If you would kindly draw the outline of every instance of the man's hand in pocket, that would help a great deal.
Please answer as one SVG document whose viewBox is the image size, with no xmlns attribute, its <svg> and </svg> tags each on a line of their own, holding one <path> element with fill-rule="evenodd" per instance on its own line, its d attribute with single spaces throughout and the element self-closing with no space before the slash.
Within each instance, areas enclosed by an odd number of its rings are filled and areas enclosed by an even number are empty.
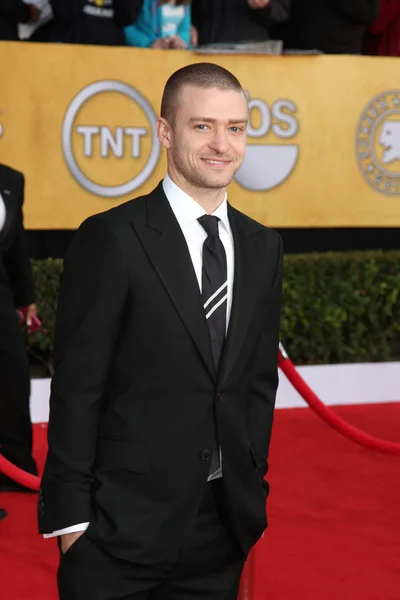
<svg viewBox="0 0 400 600">
<path fill-rule="evenodd" d="M 65 554 L 77 540 L 80 537 L 84 534 L 84 531 L 80 531 L 78 532 L 70 533 L 60 536 L 61 540 L 61 550 L 62 554 Z"/>
</svg>

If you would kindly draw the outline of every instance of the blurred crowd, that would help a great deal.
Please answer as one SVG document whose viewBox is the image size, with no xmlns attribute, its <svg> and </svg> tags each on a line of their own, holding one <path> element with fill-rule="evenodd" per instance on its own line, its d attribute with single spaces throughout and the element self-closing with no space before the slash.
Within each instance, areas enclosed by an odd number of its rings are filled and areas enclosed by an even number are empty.
<svg viewBox="0 0 400 600">
<path fill-rule="evenodd" d="M 0 0 L 0 40 L 25 40 L 46 42 L 109 45 L 124 45 L 140 47 L 183 49 L 208 44 L 251 42 L 261 42 L 269 39 L 282 40 L 286 51 L 310 52 L 315 50 L 330 54 L 371 54 L 400 56 L 400 0 Z"/>
</svg>

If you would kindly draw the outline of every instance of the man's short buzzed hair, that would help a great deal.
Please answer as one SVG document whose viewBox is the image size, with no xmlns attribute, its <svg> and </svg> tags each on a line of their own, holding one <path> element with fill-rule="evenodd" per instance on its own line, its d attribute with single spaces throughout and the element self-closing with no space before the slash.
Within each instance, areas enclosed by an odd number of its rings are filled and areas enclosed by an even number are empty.
<svg viewBox="0 0 400 600">
<path fill-rule="evenodd" d="M 231 72 L 216 64 L 212 63 L 196 63 L 184 67 L 173 73 L 167 82 L 164 91 L 161 104 L 161 117 L 165 118 L 171 125 L 173 124 L 180 93 L 185 86 L 192 86 L 203 89 L 210 89 L 214 88 L 223 91 L 231 91 L 244 92 L 239 81 Z"/>
</svg>

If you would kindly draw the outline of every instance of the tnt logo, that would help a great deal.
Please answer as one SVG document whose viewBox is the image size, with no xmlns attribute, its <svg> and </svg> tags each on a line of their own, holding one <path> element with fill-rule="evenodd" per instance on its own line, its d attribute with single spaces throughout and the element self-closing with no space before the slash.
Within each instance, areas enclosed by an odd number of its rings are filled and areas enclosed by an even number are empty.
<svg viewBox="0 0 400 600">
<path fill-rule="evenodd" d="M 374 98 L 367 107 L 361 117 L 357 131 L 356 148 L 358 162 L 365 178 L 373 188 L 383 193 L 393 195 L 400 195 L 400 90 L 383 93 Z"/>
<path fill-rule="evenodd" d="M 65 115 L 62 130 L 62 145 L 65 161 L 71 173 L 77 182 L 89 192 L 103 197 L 114 198 L 129 194 L 141 186 L 151 175 L 157 165 L 160 153 L 160 148 L 156 131 L 156 116 L 150 104 L 137 90 L 122 82 L 110 80 L 93 83 L 81 90 L 72 101 Z"/>
<path fill-rule="evenodd" d="M 107 126 L 102 127 L 81 125 L 76 127 L 76 132 L 83 137 L 83 152 L 85 157 L 93 157 L 96 151 L 95 149 L 96 143 L 95 137 L 99 135 L 100 155 L 103 158 L 107 158 L 112 155 L 122 159 L 125 155 L 125 136 L 131 137 L 131 156 L 134 158 L 139 158 L 141 154 L 141 137 L 148 135 L 148 129 L 139 127 L 117 127 L 113 130 Z"/>
<path fill-rule="evenodd" d="M 259 98 L 249 99 L 250 122 L 247 129 L 248 143 L 245 157 L 242 165 L 236 176 L 236 181 L 243 187 L 252 191 L 266 191 L 278 186 L 286 180 L 294 169 L 298 159 L 299 151 L 299 145 L 285 142 L 293 139 L 298 133 L 299 127 L 296 104 L 290 100 L 277 100 L 269 107 L 265 101 Z M 271 143 L 266 143 L 265 137 L 272 134 L 276 140 L 282 140 L 283 144 Z"/>
</svg>

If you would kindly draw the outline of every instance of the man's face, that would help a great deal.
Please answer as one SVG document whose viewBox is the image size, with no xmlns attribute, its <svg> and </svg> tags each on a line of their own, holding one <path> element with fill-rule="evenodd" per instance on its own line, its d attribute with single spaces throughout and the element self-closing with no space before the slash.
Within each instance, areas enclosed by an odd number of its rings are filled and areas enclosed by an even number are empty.
<svg viewBox="0 0 400 600">
<path fill-rule="evenodd" d="M 221 91 L 215 88 L 207 89 L 185 86 L 181 92 L 176 110 L 175 121 L 170 129 L 167 144 L 162 141 L 163 145 L 167 147 L 170 168 L 192 186 L 209 189 L 220 189 L 229 185 L 242 163 L 246 147 L 246 128 L 248 120 L 248 104 L 242 91 Z"/>
</svg>

